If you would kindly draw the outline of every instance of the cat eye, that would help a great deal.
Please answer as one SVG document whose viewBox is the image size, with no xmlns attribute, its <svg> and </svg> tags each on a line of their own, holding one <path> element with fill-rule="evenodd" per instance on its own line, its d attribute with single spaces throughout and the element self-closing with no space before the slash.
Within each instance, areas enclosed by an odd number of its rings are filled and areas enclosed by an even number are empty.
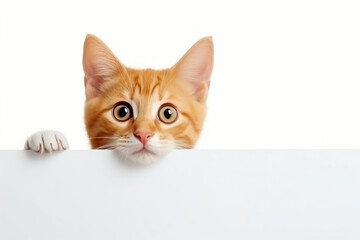
<svg viewBox="0 0 360 240">
<path fill-rule="evenodd" d="M 132 118 L 133 116 L 133 112 L 132 108 L 130 104 L 126 102 L 118 102 L 113 109 L 113 116 L 114 116 L 116 120 L 123 122 L 128 120 Z"/>
<path fill-rule="evenodd" d="M 163 123 L 170 124 L 176 121 L 178 117 L 178 113 L 176 107 L 173 105 L 169 103 L 166 103 L 161 106 L 158 113 L 158 117 Z"/>
</svg>

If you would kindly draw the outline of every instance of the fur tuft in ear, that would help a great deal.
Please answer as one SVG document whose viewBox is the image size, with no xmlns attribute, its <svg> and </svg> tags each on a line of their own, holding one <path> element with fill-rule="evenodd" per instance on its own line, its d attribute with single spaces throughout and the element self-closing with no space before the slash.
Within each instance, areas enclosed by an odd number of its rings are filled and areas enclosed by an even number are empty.
<svg viewBox="0 0 360 240">
<path fill-rule="evenodd" d="M 188 51 L 179 61 L 173 68 L 175 69 L 175 73 L 183 80 L 187 82 L 191 88 L 193 97 L 198 101 L 202 103 L 206 101 L 210 80 L 211 75 L 213 67 L 214 51 L 212 37 L 206 37 L 201 39 L 192 46 Z"/>
<path fill-rule="evenodd" d="M 85 75 L 85 79 L 86 97 L 96 97 L 101 93 L 103 85 L 112 78 L 116 75 L 121 73 L 126 72 L 125 68 L 115 56 L 109 48 L 97 37 L 88 33 L 84 43 L 83 58 L 83 67 Z"/>
</svg>

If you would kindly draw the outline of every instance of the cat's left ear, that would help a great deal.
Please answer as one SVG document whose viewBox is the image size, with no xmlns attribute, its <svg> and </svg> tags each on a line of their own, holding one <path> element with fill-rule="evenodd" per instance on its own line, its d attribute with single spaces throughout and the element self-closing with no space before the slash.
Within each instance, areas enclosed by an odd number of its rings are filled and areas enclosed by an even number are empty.
<svg viewBox="0 0 360 240">
<path fill-rule="evenodd" d="M 210 79 L 213 67 L 214 55 L 214 48 L 213 44 L 212 37 L 205 37 L 196 42 L 180 60 L 177 64 L 173 67 L 177 76 L 184 80 L 188 83 L 191 88 L 192 94 L 195 99 L 200 102 L 204 103 L 206 100 L 210 82 Z"/>
</svg>

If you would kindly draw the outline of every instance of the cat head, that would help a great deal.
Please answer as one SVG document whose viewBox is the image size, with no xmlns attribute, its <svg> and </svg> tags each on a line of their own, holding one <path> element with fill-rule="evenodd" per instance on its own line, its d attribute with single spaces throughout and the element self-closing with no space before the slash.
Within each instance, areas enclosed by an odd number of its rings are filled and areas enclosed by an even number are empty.
<svg viewBox="0 0 360 240">
<path fill-rule="evenodd" d="M 85 120 L 87 132 L 93 149 L 116 149 L 123 159 L 143 163 L 149 163 L 164 155 L 174 148 L 193 148 L 200 135 L 206 113 L 206 102 L 213 65 L 213 43 L 211 37 L 203 38 L 193 45 L 188 51 L 173 67 L 162 70 L 145 69 L 139 70 L 126 67 L 119 61 L 111 51 L 100 39 L 93 35 L 88 35 L 84 43 L 83 64 L 85 76 L 86 101 L 85 106 Z"/>
</svg>

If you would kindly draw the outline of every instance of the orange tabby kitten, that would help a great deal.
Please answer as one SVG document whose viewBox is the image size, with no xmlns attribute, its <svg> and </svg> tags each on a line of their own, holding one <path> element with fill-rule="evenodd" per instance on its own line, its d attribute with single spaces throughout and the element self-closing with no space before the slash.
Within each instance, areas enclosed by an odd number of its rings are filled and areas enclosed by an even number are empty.
<svg viewBox="0 0 360 240">
<path fill-rule="evenodd" d="M 213 43 L 211 37 L 200 39 L 172 68 L 161 70 L 145 69 L 139 70 L 126 67 L 119 61 L 111 51 L 100 39 L 93 35 L 87 35 L 84 45 L 83 64 L 85 76 L 86 99 L 85 108 L 85 122 L 88 135 L 93 149 L 116 149 L 122 158 L 141 163 L 148 163 L 157 159 L 175 148 L 193 148 L 201 132 L 206 112 L 206 102 L 211 74 L 213 66 Z"/>
</svg>

